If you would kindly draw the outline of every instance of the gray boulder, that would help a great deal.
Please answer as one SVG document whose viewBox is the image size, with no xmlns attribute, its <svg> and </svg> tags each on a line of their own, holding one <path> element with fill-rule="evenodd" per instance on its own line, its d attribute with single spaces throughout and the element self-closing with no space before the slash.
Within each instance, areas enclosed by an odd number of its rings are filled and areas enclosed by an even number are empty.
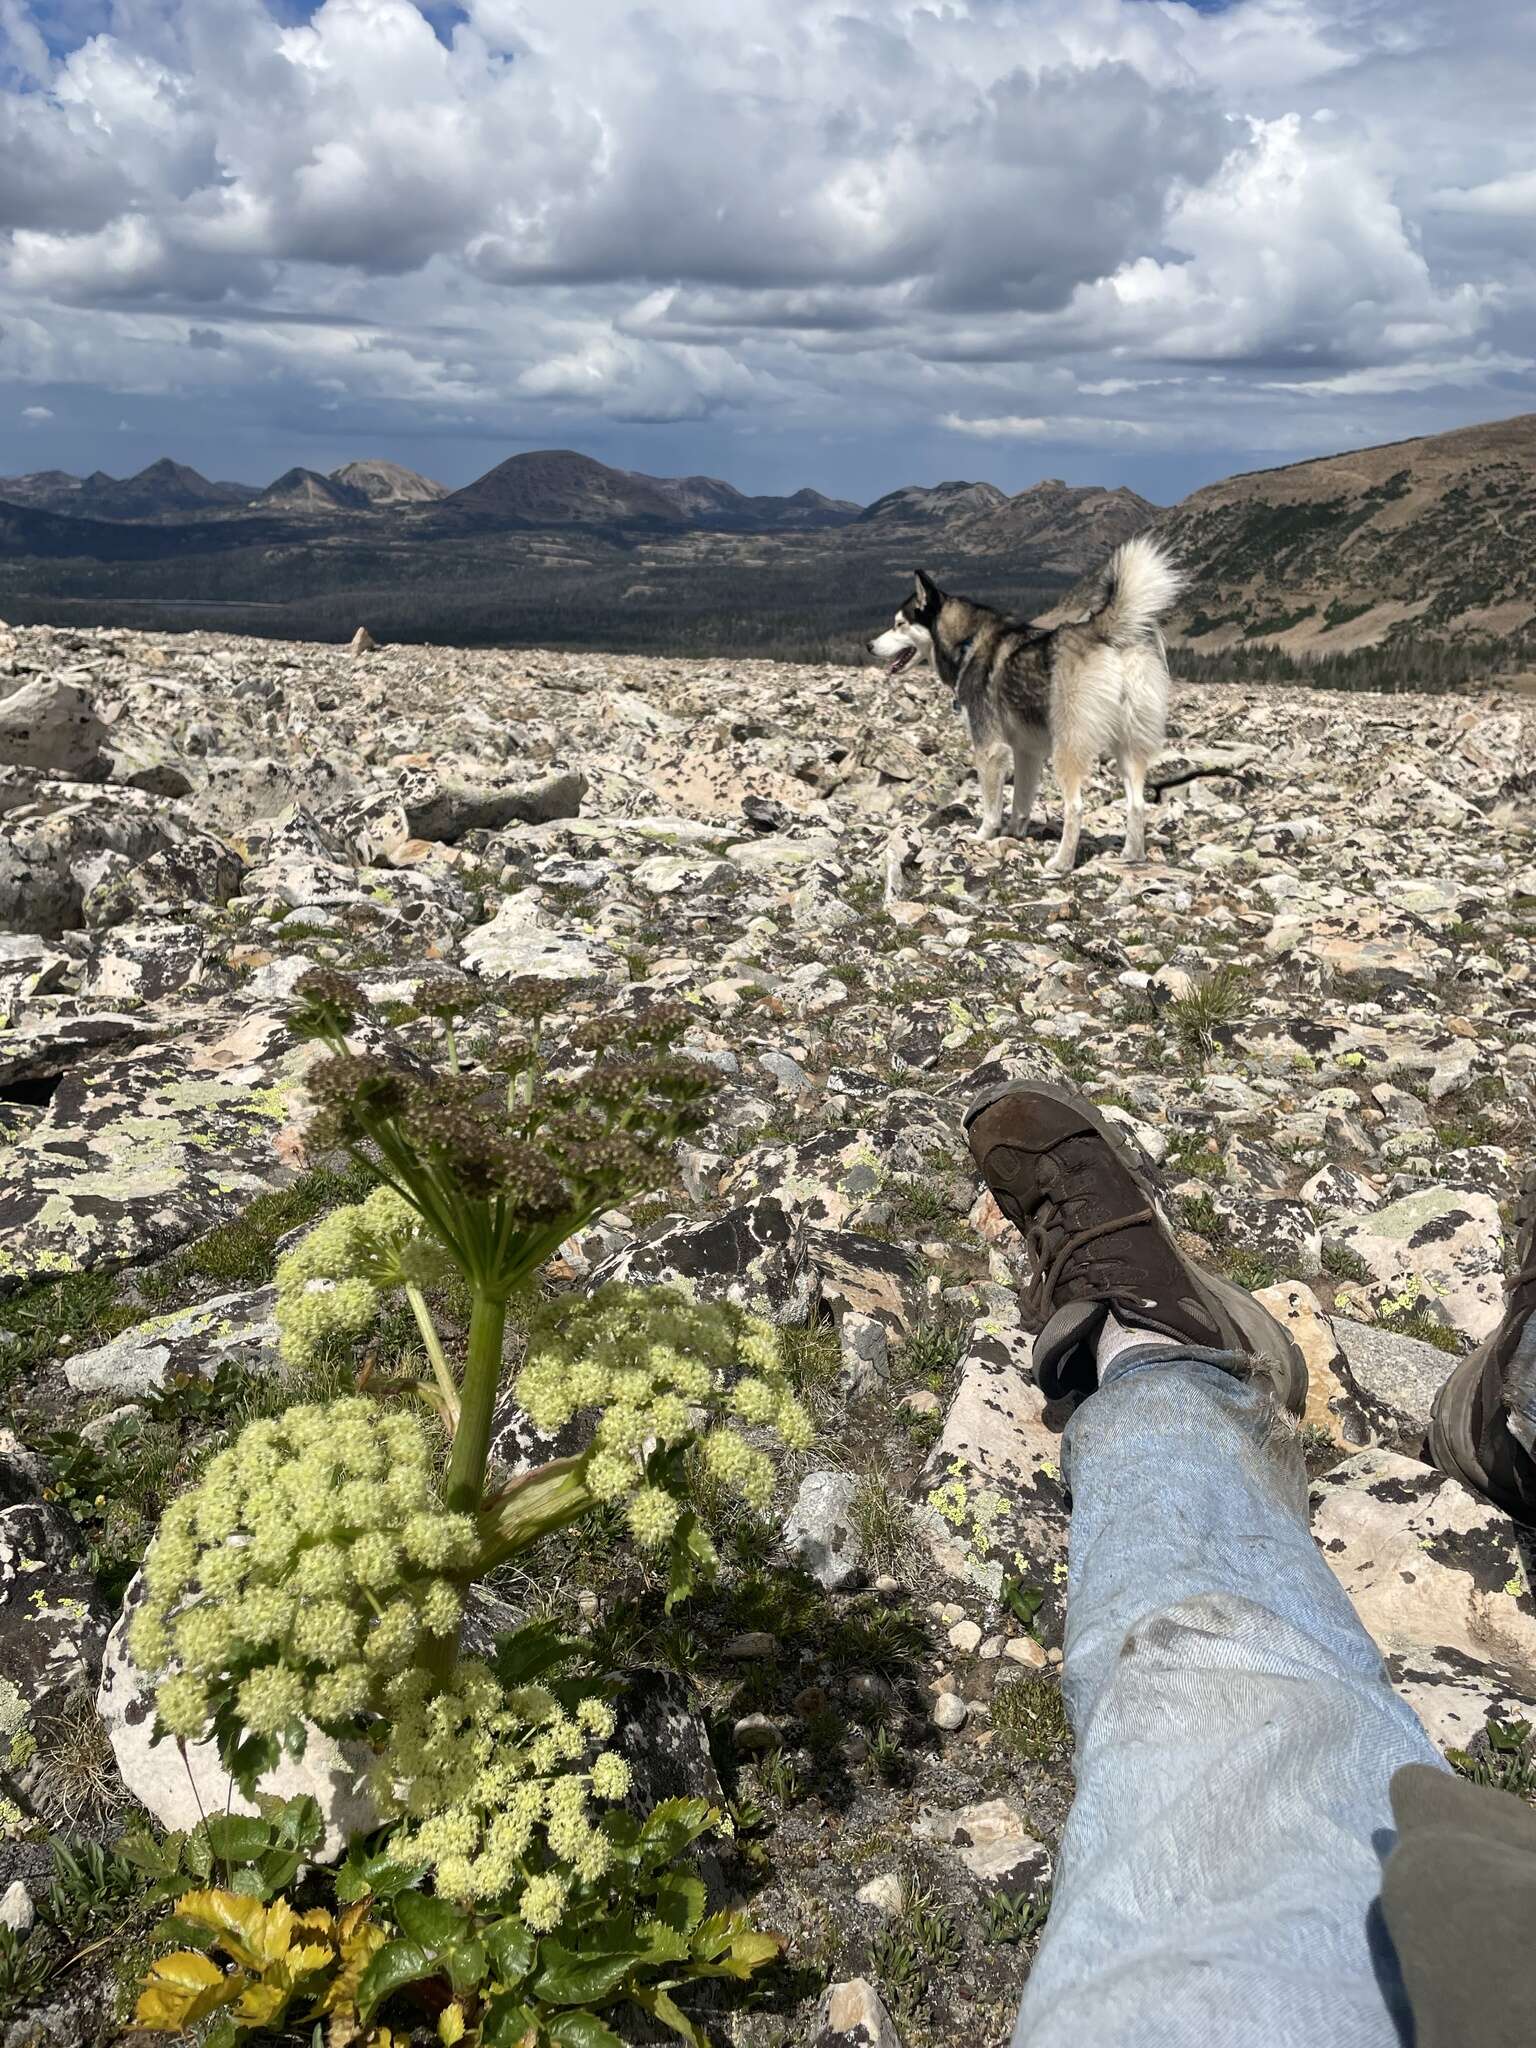
<svg viewBox="0 0 1536 2048">
<path fill-rule="evenodd" d="M 773 1197 L 765 1197 L 704 1220 L 668 1218 L 593 1271 L 590 1283 L 594 1288 L 610 1281 L 646 1285 L 677 1285 L 698 1299 L 730 1302 L 791 1326 L 809 1320 L 817 1300 L 817 1276 L 807 1257 L 806 1233 L 798 1218 Z"/>
<path fill-rule="evenodd" d="M 527 784 L 512 785 L 473 782 L 430 771 L 411 778 L 400 791 L 410 837 L 453 844 L 469 830 L 498 831 L 514 823 L 535 824 L 576 817 L 588 788 L 587 779 L 576 771 L 559 771 Z"/>
<path fill-rule="evenodd" d="M 809 1473 L 801 1483 L 794 1506 L 783 1528 L 785 1549 L 828 1591 L 844 1591 L 863 1583 L 865 1573 L 859 1537 L 850 1516 L 857 1487 L 857 1479 L 845 1472 L 822 1470 Z"/>
<path fill-rule="evenodd" d="M 1329 1319 L 1340 1354 L 1337 1369 L 1365 1417 L 1387 1443 L 1409 1452 L 1417 1448 L 1427 1432 L 1433 1400 L 1456 1363 L 1453 1357 L 1426 1342 L 1336 1315 Z"/>
<path fill-rule="evenodd" d="M 269 1287 L 244 1294 L 229 1294 L 140 1324 L 94 1350 L 78 1353 L 64 1363 L 65 1379 L 78 1394 L 119 1394 L 137 1397 L 158 1391 L 170 1379 L 194 1374 L 210 1380 L 225 1363 L 262 1374 L 280 1370 L 274 1289 Z"/>
<path fill-rule="evenodd" d="M 101 772 L 101 748 L 108 729 L 96 713 L 89 689 L 67 671 L 33 676 L 0 700 L 0 760 L 73 780 L 92 780 Z"/>
</svg>

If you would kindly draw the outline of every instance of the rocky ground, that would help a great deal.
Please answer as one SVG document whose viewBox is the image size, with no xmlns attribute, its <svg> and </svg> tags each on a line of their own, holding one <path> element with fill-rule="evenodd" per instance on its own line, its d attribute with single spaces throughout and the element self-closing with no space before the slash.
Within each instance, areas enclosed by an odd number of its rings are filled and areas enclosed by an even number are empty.
<svg viewBox="0 0 1536 2048">
<path fill-rule="evenodd" d="M 110 1844 L 141 1796 L 163 1799 L 113 1624 L 159 1510 L 231 1425 L 284 1401 L 268 1285 L 275 1246 L 351 1185 L 301 1157 L 303 1048 L 284 1029 L 285 997 L 309 964 L 356 971 L 386 1031 L 419 1033 L 411 995 L 429 971 L 557 977 L 575 1010 L 681 995 L 698 1013 L 689 1042 L 722 1076 L 713 1124 L 679 1159 L 679 1183 L 568 1244 L 549 1286 L 679 1275 L 777 1316 L 824 1436 L 784 1474 L 775 1522 L 730 1526 L 723 1585 L 666 1624 L 619 1545 L 554 1539 L 536 1577 L 497 1591 L 573 1619 L 627 1664 L 664 1669 L 739 1825 L 731 1883 L 791 1948 L 772 1992 L 713 2023 L 738 2043 L 1001 2044 L 1018 2003 L 1071 1787 L 1058 1685 L 1067 1522 L 1055 1417 L 1029 1384 L 1018 1244 L 970 1168 L 958 1116 L 978 1082 L 1041 1068 L 1085 1086 L 1159 1172 L 1184 1240 L 1292 1321 L 1313 1369 L 1307 1434 L 1317 1538 L 1435 1740 L 1502 1768 L 1485 1723 L 1536 1721 L 1536 1604 L 1514 1527 L 1419 1460 L 1430 1400 L 1453 1359 L 1496 1322 L 1512 1193 L 1529 1158 L 1536 1059 L 1536 707 L 1506 697 L 1180 696 L 1147 868 L 1120 865 L 1116 806 L 1093 813 L 1076 877 L 1043 879 L 1044 843 L 977 842 L 975 781 L 941 692 L 867 670 L 410 648 L 364 652 L 256 641 L 0 629 L 0 1374 L 11 1422 L 0 1456 L 0 1920 L 32 1934 L 0 1939 L 0 2043 L 115 2039 L 147 1931 L 123 1885 L 62 1875 L 45 1836 Z"/>
</svg>

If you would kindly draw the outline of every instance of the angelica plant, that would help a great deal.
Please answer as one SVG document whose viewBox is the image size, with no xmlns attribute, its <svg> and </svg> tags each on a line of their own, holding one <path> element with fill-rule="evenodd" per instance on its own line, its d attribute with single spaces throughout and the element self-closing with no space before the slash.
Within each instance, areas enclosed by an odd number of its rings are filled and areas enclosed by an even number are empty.
<svg viewBox="0 0 1536 2048">
<path fill-rule="evenodd" d="M 491 1046 L 483 1073 L 418 1074 L 347 1045 L 365 1005 L 355 987 L 340 976 L 317 970 L 299 982 L 293 1029 L 326 1045 L 329 1055 L 310 1072 L 308 1087 L 318 1109 L 308 1135 L 312 1151 L 345 1150 L 396 1196 L 470 1289 L 471 1319 L 462 1375 L 452 1403 L 453 1443 L 445 1491 L 450 1510 L 475 1513 L 482 1503 L 509 1297 L 528 1285 L 565 1239 L 615 1202 L 656 1185 L 669 1174 L 675 1141 L 696 1127 L 714 1081 L 708 1068 L 667 1051 L 688 1020 L 683 1005 L 660 1005 L 635 1017 L 599 1018 L 576 1029 L 569 1044 L 588 1064 L 554 1080 L 542 1073 L 541 1024 L 562 991 L 534 977 L 513 981 L 498 996 L 498 1009 L 522 1027 Z M 357 1269 L 332 1276 L 342 1303 L 307 1314 L 360 1317 L 365 1304 L 351 1281 L 370 1276 Z M 441 1017 L 451 1008 L 451 985 L 436 984 L 431 1002 Z M 435 1372 L 446 1376 L 429 1339 Z"/>
<path fill-rule="evenodd" d="M 311 1083 L 319 1106 L 310 1142 L 351 1152 L 382 1184 L 362 1202 L 330 1213 L 279 1261 L 276 1279 L 282 1356 L 301 1366 L 328 1343 L 361 1339 L 391 1291 L 410 1302 L 433 1374 L 416 1385 L 451 1433 L 445 1474 L 422 1418 L 364 1394 L 251 1423 L 168 1511 L 146 1561 L 146 1599 L 132 1626 L 135 1659 L 156 1675 L 159 1727 L 182 1740 L 213 1733 L 227 1764 L 247 1789 L 282 1747 L 301 1750 L 307 1724 L 360 1737 L 453 1695 L 464 1599 L 472 1583 L 553 1529 L 608 1502 L 622 1505 L 637 1544 L 668 1555 L 669 1606 L 718 1560 L 689 1502 L 690 1460 L 759 1511 L 767 1504 L 774 1471 L 757 1435 L 806 1446 L 813 1426 L 790 1389 L 773 1327 L 734 1308 L 701 1305 L 672 1290 L 615 1288 L 535 1314 L 515 1393 L 537 1427 L 552 1432 L 590 1416 L 585 1448 L 488 1489 L 489 1425 L 501 1375 L 505 1306 L 571 1230 L 622 1191 L 660 1175 L 676 1132 L 691 1127 L 705 1084 L 703 1071 L 664 1050 L 684 1020 L 677 1010 L 587 1024 L 572 1044 L 584 1066 L 554 1083 L 530 1053 L 530 1034 L 497 1045 L 495 1077 L 418 1075 L 345 1046 L 359 1013 L 355 993 L 334 975 L 310 975 L 302 985 L 301 1027 L 333 1048 Z M 429 1291 L 456 1272 L 471 1294 L 470 1329 L 461 1360 L 451 1358 L 432 1317 Z M 511 1006 L 535 1026 L 548 996 L 540 985 L 513 987 Z M 453 992 L 438 989 L 431 1006 L 443 1013 Z"/>
</svg>

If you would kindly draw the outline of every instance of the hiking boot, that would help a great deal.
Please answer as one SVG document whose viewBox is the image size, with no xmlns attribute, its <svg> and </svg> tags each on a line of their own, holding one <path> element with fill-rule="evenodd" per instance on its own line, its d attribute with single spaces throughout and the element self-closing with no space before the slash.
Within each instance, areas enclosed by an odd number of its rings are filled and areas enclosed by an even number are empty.
<svg viewBox="0 0 1536 2048">
<path fill-rule="evenodd" d="M 1089 1102 L 1068 1088 L 1021 1080 L 986 1090 L 963 1119 L 973 1155 L 1002 1212 L 1024 1235 L 1037 1272 L 1023 1294 L 1024 1308 L 1039 1329 L 1034 1348 L 1034 1375 L 1049 1399 L 1097 1388 L 1096 1344 L 1109 1313 L 1123 1325 L 1195 1347 L 1234 1355 L 1233 1371 L 1264 1386 L 1297 1417 L 1304 1411 L 1307 1383 L 1305 1362 L 1286 1330 L 1245 1292 L 1181 1255 L 1158 1213 L 1151 1190 L 1109 1126 Z"/>
<path fill-rule="evenodd" d="M 1536 1176 L 1534 1172 L 1523 1187 L 1517 1210 L 1516 1273 L 1508 1284 L 1506 1310 L 1497 1329 L 1454 1368 L 1435 1399 L 1429 1429 L 1429 1450 L 1433 1463 L 1518 1521 L 1536 1525 Z"/>
</svg>

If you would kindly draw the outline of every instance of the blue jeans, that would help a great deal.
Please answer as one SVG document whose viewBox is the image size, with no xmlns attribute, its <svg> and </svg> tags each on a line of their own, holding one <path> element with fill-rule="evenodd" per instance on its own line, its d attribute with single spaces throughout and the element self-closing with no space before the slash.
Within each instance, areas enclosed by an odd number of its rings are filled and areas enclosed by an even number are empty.
<svg viewBox="0 0 1536 2048">
<path fill-rule="evenodd" d="M 1442 1761 L 1415 1716 L 1390 1688 L 1378 1652 L 1310 1538 L 1301 1452 L 1267 1397 L 1199 1355 L 1140 1347 L 1119 1353 L 1067 1428 L 1066 1454 L 1073 1495 L 1064 1690 L 1077 1741 L 1075 1801 L 1063 1836 L 1050 1920 L 1021 2006 L 1013 2048 L 1394 2048 L 1412 2039 L 1401 1980 L 1377 1905 L 1382 1861 L 1394 1838 L 1387 1786 L 1400 1764 Z"/>
</svg>

